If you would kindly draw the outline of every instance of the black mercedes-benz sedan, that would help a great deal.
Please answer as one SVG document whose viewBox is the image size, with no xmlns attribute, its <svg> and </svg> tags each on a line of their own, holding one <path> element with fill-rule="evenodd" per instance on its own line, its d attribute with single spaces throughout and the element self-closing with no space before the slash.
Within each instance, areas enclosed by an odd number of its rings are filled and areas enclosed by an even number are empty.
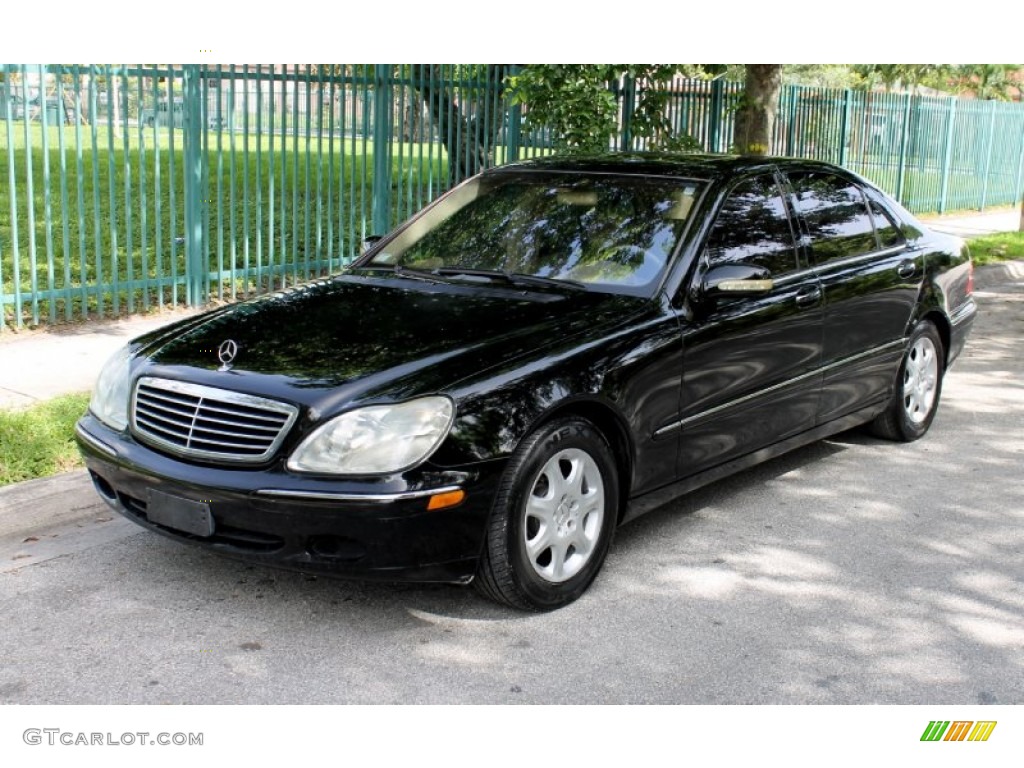
<svg viewBox="0 0 1024 768">
<path fill-rule="evenodd" d="M 893 440 L 912 441 L 926 433 L 937 411 L 943 374 L 961 351 L 975 314 L 971 263 L 963 241 L 930 232 L 899 205 L 861 178 L 834 166 L 803 160 L 626 154 L 584 159 L 553 158 L 504 166 L 467 180 L 382 239 L 342 273 L 187 319 L 132 341 L 107 363 L 76 434 L 97 491 L 113 508 L 141 525 L 185 542 L 260 562 L 363 579 L 474 582 L 485 596 L 518 608 L 544 611 L 577 599 L 597 575 L 618 525 L 693 488 L 833 433 L 863 424 Z"/>
</svg>

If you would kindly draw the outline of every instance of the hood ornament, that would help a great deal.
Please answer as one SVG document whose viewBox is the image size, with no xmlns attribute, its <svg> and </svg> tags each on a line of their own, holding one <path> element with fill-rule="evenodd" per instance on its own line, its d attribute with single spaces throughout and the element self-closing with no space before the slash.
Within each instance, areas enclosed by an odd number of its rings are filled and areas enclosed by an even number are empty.
<svg viewBox="0 0 1024 768">
<path fill-rule="evenodd" d="M 220 344 L 217 351 L 218 358 L 222 364 L 217 370 L 222 372 L 231 370 L 231 365 L 235 358 L 238 352 L 238 345 L 234 340 L 228 339 Z"/>
</svg>

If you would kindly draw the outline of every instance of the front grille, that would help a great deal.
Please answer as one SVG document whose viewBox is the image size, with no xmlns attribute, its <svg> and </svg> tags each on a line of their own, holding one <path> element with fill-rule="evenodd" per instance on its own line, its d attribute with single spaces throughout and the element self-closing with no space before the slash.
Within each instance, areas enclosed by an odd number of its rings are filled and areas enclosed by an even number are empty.
<svg viewBox="0 0 1024 768">
<path fill-rule="evenodd" d="M 132 426 L 134 434 L 142 441 L 184 457 L 236 463 L 259 463 L 268 460 L 278 448 L 297 416 L 297 407 L 277 401 L 227 390 L 183 382 L 152 377 L 142 377 L 136 386 L 132 410 Z"/>
</svg>

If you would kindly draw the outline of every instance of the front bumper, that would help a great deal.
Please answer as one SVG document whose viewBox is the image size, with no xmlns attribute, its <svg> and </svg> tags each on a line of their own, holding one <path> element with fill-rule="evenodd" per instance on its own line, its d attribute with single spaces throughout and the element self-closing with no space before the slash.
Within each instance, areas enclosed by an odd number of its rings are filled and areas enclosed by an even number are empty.
<svg viewBox="0 0 1024 768">
<path fill-rule="evenodd" d="M 416 581 L 467 582 L 473 577 L 482 548 L 493 497 L 506 460 L 501 459 L 452 470 L 421 469 L 378 480 L 334 480 L 301 476 L 285 471 L 281 463 L 262 469 L 213 467 L 186 463 L 135 442 L 129 435 L 113 431 L 89 414 L 78 422 L 75 436 L 98 494 L 115 510 L 142 526 L 181 541 L 254 562 L 357 579 Z M 207 505 L 213 520 L 212 536 L 196 535 L 152 522 L 146 515 L 151 490 Z M 458 506 L 428 512 L 427 503 L 432 494 L 457 487 L 467 496 Z"/>
</svg>

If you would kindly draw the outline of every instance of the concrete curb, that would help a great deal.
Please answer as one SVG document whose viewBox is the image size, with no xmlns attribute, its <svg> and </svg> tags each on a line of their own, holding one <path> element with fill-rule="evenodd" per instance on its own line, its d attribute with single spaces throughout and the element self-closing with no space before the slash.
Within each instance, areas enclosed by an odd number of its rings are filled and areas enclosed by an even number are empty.
<svg viewBox="0 0 1024 768">
<path fill-rule="evenodd" d="M 0 539 L 22 538 L 54 527 L 83 522 L 100 517 L 108 517 L 113 514 L 96 493 L 86 471 L 82 469 L 50 477 L 22 482 L 0 488 Z"/>
</svg>

